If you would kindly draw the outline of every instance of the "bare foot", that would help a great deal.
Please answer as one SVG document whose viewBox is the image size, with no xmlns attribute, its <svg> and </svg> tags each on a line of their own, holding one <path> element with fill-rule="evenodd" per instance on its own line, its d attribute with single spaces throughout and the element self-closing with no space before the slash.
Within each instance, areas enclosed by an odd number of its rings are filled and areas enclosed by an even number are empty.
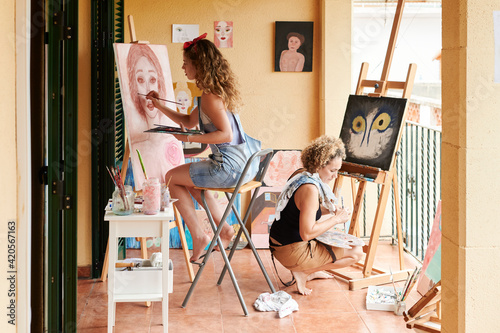
<svg viewBox="0 0 500 333">
<path fill-rule="evenodd" d="M 335 277 L 333 275 L 328 273 L 325 271 L 319 271 L 317 272 L 312 273 L 307 277 L 307 281 L 309 281 L 315 279 L 330 279 Z"/>
<path fill-rule="evenodd" d="M 220 234 L 220 236 L 224 249 L 226 249 L 229 245 L 235 233 L 233 227 L 226 224 L 223 228 Z M 214 248 L 218 251 L 220 251 L 218 244 L 216 244 L 218 245 Z"/>
<path fill-rule="evenodd" d="M 309 295 L 312 293 L 312 289 L 307 288 L 306 285 L 307 277 L 308 275 L 306 273 L 298 271 L 291 271 L 291 272 L 295 279 L 298 292 L 303 295 Z"/>
<path fill-rule="evenodd" d="M 197 261 L 203 253 L 204 250 L 207 245 L 210 241 L 211 240 L 209 236 L 205 234 L 204 233 L 201 237 L 193 238 L 193 254 L 191 258 L 190 259 L 191 262 Z"/>
</svg>

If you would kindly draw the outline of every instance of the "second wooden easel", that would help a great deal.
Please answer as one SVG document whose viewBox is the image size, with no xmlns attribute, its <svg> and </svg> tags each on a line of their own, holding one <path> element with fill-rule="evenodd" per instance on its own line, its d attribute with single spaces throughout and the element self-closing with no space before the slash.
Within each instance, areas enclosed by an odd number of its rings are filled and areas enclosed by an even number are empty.
<svg viewBox="0 0 500 333">
<path fill-rule="evenodd" d="M 179 235 L 184 254 L 186 264 L 190 280 L 192 282 L 195 276 L 193 267 L 190 261 L 190 256 L 181 217 L 177 209 L 174 204 L 174 211 L 175 221 L 170 222 L 169 228 L 171 229 L 177 227 L 179 232 Z M 124 155 L 122 163 L 121 178 L 125 179 L 128 166 L 128 161 L 130 157 L 130 150 L 128 138 L 125 141 L 125 146 Z M 138 44 L 149 44 L 149 41 L 138 41 L 136 38 L 135 27 L 132 14 L 128 16 L 131 43 Z M 101 281 L 105 282 L 107 278 L 109 258 L 108 259 L 109 242 L 106 249 L 103 267 L 101 274 Z M 146 238 L 142 237 L 140 238 L 141 256 L 143 259 L 147 259 L 147 249 Z"/>
<path fill-rule="evenodd" d="M 363 278 L 355 278 L 348 274 L 343 274 L 332 270 L 333 274 L 348 281 L 350 291 L 368 287 L 370 285 L 377 285 L 391 282 L 391 275 L 395 282 L 403 280 L 410 274 L 410 270 L 404 270 L 403 251 L 403 242 L 396 172 L 396 157 L 395 155 L 388 172 L 381 169 L 344 162 L 334 186 L 334 192 L 337 197 L 343 181 L 343 177 L 350 177 L 354 206 L 349 233 L 359 237 L 359 220 L 360 209 L 367 183 L 372 182 L 381 185 L 381 189 L 370 239 L 369 245 L 364 247 L 366 255 L 365 262 L 356 264 L 363 272 Z M 416 70 L 416 64 L 409 65 L 406 81 L 389 81 L 388 79 L 404 5 L 404 0 L 399 0 L 396 10 L 382 74 L 380 80 L 367 80 L 368 63 L 362 64 L 356 90 L 356 95 L 362 95 L 365 88 L 375 88 L 374 92 L 367 95 L 375 98 L 386 96 L 389 89 L 395 89 L 402 90 L 402 97 L 407 99 L 411 96 Z M 374 260 L 386 207 L 392 184 L 394 188 L 397 225 L 397 231 L 400 271 L 389 273 L 373 268 Z M 397 151 L 401 137 L 402 130 L 395 146 Z M 360 181 L 356 192 L 355 185 L 355 180 Z M 406 120 L 404 116 L 402 124 Z"/>
<path fill-rule="evenodd" d="M 406 326 L 408 329 L 412 329 L 417 332 L 424 332 L 437 333 L 441 332 L 441 281 L 439 281 L 407 311 L 403 313 L 404 319 L 407 323 Z"/>
</svg>

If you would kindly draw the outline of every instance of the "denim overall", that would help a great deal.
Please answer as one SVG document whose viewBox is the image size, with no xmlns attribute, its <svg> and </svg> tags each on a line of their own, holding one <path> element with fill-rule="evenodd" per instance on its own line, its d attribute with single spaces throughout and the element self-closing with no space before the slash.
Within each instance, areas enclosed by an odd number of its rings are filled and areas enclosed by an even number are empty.
<svg viewBox="0 0 500 333">
<path fill-rule="evenodd" d="M 192 163 L 190 166 L 190 175 L 194 184 L 199 187 L 228 188 L 236 185 L 248 160 L 252 154 L 261 150 L 261 142 L 249 136 L 245 133 L 241 124 L 239 116 L 226 110 L 228 116 L 233 118 L 241 136 L 242 143 L 234 145 L 225 143 L 221 144 L 209 144 L 212 152 L 209 156 L 209 160 Z M 198 96 L 199 125 L 202 132 L 207 133 L 217 130 L 213 123 L 203 124 L 201 117 L 201 98 Z M 245 182 L 249 181 L 254 178 L 258 170 L 259 163 L 259 159 L 255 159 L 252 164 L 245 178 Z M 237 133 L 232 134 L 237 136 Z"/>
</svg>

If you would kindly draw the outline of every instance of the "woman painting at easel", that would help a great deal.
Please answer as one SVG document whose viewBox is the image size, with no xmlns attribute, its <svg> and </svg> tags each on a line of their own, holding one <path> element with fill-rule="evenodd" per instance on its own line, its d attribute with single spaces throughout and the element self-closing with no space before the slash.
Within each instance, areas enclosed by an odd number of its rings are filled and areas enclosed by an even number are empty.
<svg viewBox="0 0 500 333">
<path fill-rule="evenodd" d="M 212 152 L 209 160 L 181 165 L 167 172 L 165 179 L 171 179 L 169 187 L 172 197 L 179 199 L 177 207 L 188 226 L 193 238 L 193 254 L 190 261 L 195 261 L 199 259 L 204 249 L 211 239 L 202 229 L 198 222 L 194 206 L 190 194 L 199 202 L 201 202 L 200 190 L 194 190 L 194 186 L 203 187 L 222 188 L 235 186 L 249 157 L 255 152 L 260 150 L 260 142 L 246 135 L 241 125 L 238 115 L 234 113 L 238 108 L 240 100 L 239 92 L 236 87 L 236 79 L 227 61 L 213 43 L 205 39 L 206 33 L 192 41 L 184 43 L 183 62 L 182 67 L 188 80 L 194 80 L 198 88 L 203 92 L 197 107 L 188 115 L 179 113 L 167 107 L 160 102 L 160 95 L 155 91 L 149 92 L 147 98 L 153 102 L 154 106 L 163 112 L 167 116 L 182 127 L 191 128 L 199 126 L 205 134 L 188 136 L 180 135 L 174 135 L 178 140 L 210 144 Z M 209 194 L 207 201 L 216 223 L 220 223 L 222 215 L 217 206 L 215 199 Z M 226 223 L 220 234 L 224 248 L 228 245 L 234 234 L 233 228 Z M 249 180 L 255 176 L 256 169 L 248 175 Z"/>
<path fill-rule="evenodd" d="M 306 287 L 306 281 L 318 278 L 333 278 L 325 270 L 336 269 L 349 266 L 359 261 L 363 254 L 361 246 L 353 246 L 349 249 L 340 248 L 319 242 L 315 238 L 326 232 L 337 224 L 345 223 L 350 220 L 351 214 L 348 210 L 334 204 L 336 200 L 328 184 L 335 179 L 345 157 L 344 145 L 341 140 L 327 136 L 322 136 L 314 141 L 302 151 L 301 158 L 304 168 L 295 172 L 285 186 L 278 199 L 275 213 L 276 219 L 272 225 L 269 238 L 271 253 L 280 263 L 291 271 L 297 285 L 298 292 L 303 295 L 310 295 L 313 290 Z M 317 224 L 322 214 L 332 214 L 329 218 Z"/>
</svg>

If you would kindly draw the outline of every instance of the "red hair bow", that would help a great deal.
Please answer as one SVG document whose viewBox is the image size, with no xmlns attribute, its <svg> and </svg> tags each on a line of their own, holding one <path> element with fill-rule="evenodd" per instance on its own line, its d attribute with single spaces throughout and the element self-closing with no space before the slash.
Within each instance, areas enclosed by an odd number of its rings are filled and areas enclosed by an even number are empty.
<svg viewBox="0 0 500 333">
<path fill-rule="evenodd" d="M 195 45 L 199 40 L 204 39 L 207 35 L 207 33 L 205 33 L 196 38 L 191 41 L 185 42 L 183 46 L 183 49 L 186 49 L 192 45 Z"/>
</svg>

